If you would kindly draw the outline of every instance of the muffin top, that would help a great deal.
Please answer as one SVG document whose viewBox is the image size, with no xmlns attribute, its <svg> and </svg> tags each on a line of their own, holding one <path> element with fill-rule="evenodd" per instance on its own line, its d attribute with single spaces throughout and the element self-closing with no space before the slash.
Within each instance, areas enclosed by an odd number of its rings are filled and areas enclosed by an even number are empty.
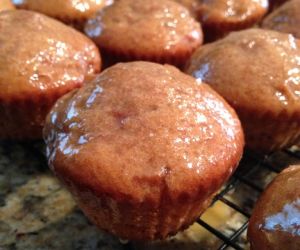
<svg viewBox="0 0 300 250">
<path fill-rule="evenodd" d="M 125 50 L 132 54 L 148 54 L 160 56 L 169 51 L 186 51 L 186 48 L 195 47 L 202 43 L 202 33 L 200 24 L 196 22 L 185 7 L 177 3 L 170 0 L 153 0 L 149 1 L 139 0 L 119 0 L 112 5 L 104 9 L 98 13 L 97 18 L 89 20 L 85 28 L 86 34 L 90 37 L 102 48 L 114 49 L 117 51 L 121 51 Z"/>
<path fill-rule="evenodd" d="M 295 37 L 300 38 L 300 0 L 292 0 L 287 2 L 283 5 L 267 16 L 264 20 L 262 24 L 263 29 L 264 28 L 276 30 L 281 32 L 293 34 Z"/>
<path fill-rule="evenodd" d="M 250 220 L 248 235 L 253 249 L 288 249 L 295 250 L 300 249 L 300 184 L 300 165 L 296 165 L 288 168 L 278 175 L 263 194 L 256 205 L 252 216 Z"/>
<path fill-rule="evenodd" d="M 9 0 L 1 0 L 0 3 L 0 11 L 6 10 L 10 10 L 15 9 L 15 8 L 11 1 Z"/>
<path fill-rule="evenodd" d="M 255 111 L 276 113 L 287 112 L 291 114 L 296 113 L 300 116 L 300 69 L 300 45 L 299 41 L 290 35 L 273 31 L 257 29 L 246 30 L 232 33 L 225 38 L 214 43 L 206 45 L 200 48 L 195 52 L 187 66 L 186 71 L 191 74 L 196 78 L 209 84 L 236 108 L 243 108 L 255 112 Z"/>
<path fill-rule="evenodd" d="M 184 74 L 174 67 L 147 62 L 133 62 L 116 65 L 106 70 L 91 82 L 80 89 L 70 93 L 58 101 L 47 119 L 44 134 L 50 166 L 56 174 L 71 183 L 73 182 L 96 192 L 108 194 L 114 199 L 119 200 L 126 199 L 139 202 L 145 199 L 158 202 L 163 191 L 171 199 L 177 199 L 182 196 L 195 197 L 212 194 L 231 173 L 241 156 L 244 143 L 243 135 L 240 123 L 233 109 L 215 92 L 207 84 L 199 84 L 191 77 Z"/>
<path fill-rule="evenodd" d="M 64 20 L 79 20 L 83 19 L 84 20 L 92 16 L 100 9 L 112 3 L 114 0 L 47 0 L 12 0 L 17 7 L 31 10 L 39 12 L 52 17 L 57 18 Z"/>
<path fill-rule="evenodd" d="M 22 10 L 6 11 L 0 13 L 0 25 L 1 29 L 0 36 L 0 99 L 21 98 L 25 98 L 32 95 L 42 93 L 46 91 L 70 88 L 70 86 L 81 85 L 87 75 L 100 71 L 100 63 L 99 52 L 94 43 L 77 31 L 55 20 L 38 13 Z"/>
<path fill-rule="evenodd" d="M 205 23 L 234 23 L 246 20 L 250 17 L 258 15 L 262 15 L 267 12 L 268 6 L 268 0 L 237 0 L 233 1 L 223 0 L 174 0 L 177 2 L 187 7 L 192 13 L 196 15 L 198 19 Z"/>
<path fill-rule="evenodd" d="M 198 0 L 197 13 L 199 19 L 204 23 L 235 23 L 247 20 L 248 18 L 252 18 L 252 16 L 262 16 L 267 11 L 268 7 L 268 0 L 234 0 L 236 1 L 228 0 Z"/>
<path fill-rule="evenodd" d="M 173 0 L 175 1 L 186 7 L 190 12 L 193 16 L 196 16 L 196 13 L 195 12 L 199 2 L 198 0 Z"/>
</svg>

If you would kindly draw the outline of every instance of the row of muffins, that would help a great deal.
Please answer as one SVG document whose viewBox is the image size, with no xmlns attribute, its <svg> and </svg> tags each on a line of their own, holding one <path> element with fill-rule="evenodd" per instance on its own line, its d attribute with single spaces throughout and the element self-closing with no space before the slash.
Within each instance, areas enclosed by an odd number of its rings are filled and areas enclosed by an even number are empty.
<svg viewBox="0 0 300 250">
<path fill-rule="evenodd" d="M 3 87 L 2 108 L 7 122 L 3 122 L 2 138 L 37 138 L 41 136 L 41 128 L 45 115 L 58 97 L 74 88 L 81 86 L 86 78 L 100 71 L 100 56 L 96 45 L 100 48 L 101 54 L 113 61 L 149 60 L 183 67 L 185 64 L 185 71 L 200 80 L 208 83 L 223 96 L 237 111 L 245 129 L 248 147 L 261 151 L 268 152 L 289 146 L 298 140 L 297 88 L 298 70 L 298 41 L 290 36 L 274 32 L 255 29 L 233 34 L 222 40 L 202 46 L 202 33 L 200 24 L 195 21 L 184 7 L 172 1 L 152 1 L 147 4 L 141 1 L 125 0 L 119 1 L 99 12 L 98 16 L 89 20 L 84 31 L 94 40 L 95 44 L 79 33 L 51 19 L 36 13 L 23 11 L 7 12 L 2 14 L 3 26 L 1 35 L 3 40 L 2 53 L 2 81 L 11 84 Z M 281 8 L 285 9 L 298 0 L 294 0 L 282 6 L 269 16 L 263 24 L 267 25 L 279 12 L 282 20 Z M 250 122 L 254 113 L 258 115 L 254 122 Z M 25 115 L 26 105 L 30 106 L 30 112 Z M 25 30 L 21 20 L 27 20 Z M 20 71 L 22 61 L 26 67 Z M 40 39 L 32 40 L 38 33 Z M 44 103 L 37 107 L 36 102 Z M 11 117 L 12 113 L 20 113 Z M 12 48 L 18 48 L 9 53 Z M 17 108 L 24 105 L 24 109 Z M 53 70 L 48 68 L 49 63 Z"/>
<path fill-rule="evenodd" d="M 140 62 L 117 65 L 104 72 L 78 91 L 73 91 L 58 102 L 48 118 L 45 134 L 50 165 L 69 188 L 86 214 L 99 226 L 122 237 L 142 239 L 163 238 L 189 225 L 209 204 L 214 194 L 234 170 L 242 154 L 243 142 L 242 130 L 235 113 L 222 98 L 201 81 L 207 82 L 237 110 L 245 129 L 248 146 L 267 151 L 287 146 L 298 139 L 297 91 L 299 42 L 294 37 L 275 32 L 253 29 L 233 34 L 218 42 L 200 47 L 188 62 L 185 71 L 198 78 L 197 82 L 172 67 Z M 7 115 L 3 121 L 3 137 L 12 133 L 11 138 L 22 138 L 22 128 L 31 127 L 29 132 L 25 130 L 26 135 L 35 134 L 38 138 L 43 122 L 43 118 L 58 97 L 81 85 L 99 71 L 101 62 L 99 52 L 94 44 L 81 34 L 47 17 L 28 11 L 16 11 L 0 14 L 0 26 L 3 31 L 3 65 L 10 65 L 0 73 L 4 83 L 13 82 L 3 88 L 3 114 Z M 107 9 L 118 16 L 112 21 L 107 15 L 108 20 L 125 32 L 137 22 L 141 22 L 143 29 L 132 29 L 144 33 L 145 29 L 151 29 L 150 24 L 154 22 L 150 15 L 146 18 L 147 8 L 136 2 L 121 0 Z M 165 7 L 173 13 L 161 11 L 160 6 L 177 6 L 169 1 L 157 3 L 151 0 L 150 13 L 158 8 L 156 19 L 163 20 L 165 24 L 171 19 L 170 25 L 175 34 L 171 38 L 184 37 L 189 46 L 200 37 L 201 32 L 188 36 L 195 30 L 177 23 L 176 8 Z M 133 35 L 129 34 L 130 39 L 113 39 L 115 50 L 129 40 L 131 48 L 140 48 Z M 102 13 L 87 24 L 101 31 L 101 22 L 106 15 Z M 189 58 L 163 61 L 160 54 L 156 61 L 177 64 Z M 196 24 L 186 11 L 182 9 L 184 23 L 188 20 Z M 103 52 L 101 39 L 95 35 L 94 40 Z M 114 30 L 109 30 L 104 41 L 109 42 Z M 121 55 L 107 49 L 105 53 L 116 57 Z M 127 51 L 128 60 L 136 59 L 135 54 Z M 130 14 L 121 19 L 124 7 Z M 154 36 L 161 34 L 165 38 L 165 32 L 157 32 L 158 25 Z M 140 15 L 138 7 L 145 9 L 146 13 Z M 37 121 L 29 113 L 39 114 Z M 16 81 L 10 81 L 12 75 L 16 76 Z M 152 49 L 151 43 L 147 43 L 147 48 Z M 190 182 L 190 186 L 185 187 L 185 182 Z M 29 83 L 27 87 L 26 79 L 29 75 Z M 33 40 L 38 34 L 40 39 Z M 146 41 L 152 38 L 146 35 Z"/>
</svg>

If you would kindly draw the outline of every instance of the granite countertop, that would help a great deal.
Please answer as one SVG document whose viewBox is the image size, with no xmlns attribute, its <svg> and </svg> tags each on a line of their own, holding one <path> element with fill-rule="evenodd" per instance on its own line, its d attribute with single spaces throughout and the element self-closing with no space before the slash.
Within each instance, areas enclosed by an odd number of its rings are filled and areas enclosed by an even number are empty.
<svg viewBox="0 0 300 250">
<path fill-rule="evenodd" d="M 44 146 L 41 142 L 31 143 L 14 143 L 0 142 L 0 250 L 28 250 L 35 249 L 44 250 L 57 249 L 70 250 L 79 249 L 90 250 L 99 249 L 104 250 L 119 249 L 217 249 L 222 243 L 217 237 L 207 231 L 199 225 L 195 224 L 185 231 L 165 241 L 149 243 L 132 243 L 125 245 L 121 243 L 119 239 L 98 229 L 90 223 L 78 208 L 71 196 L 51 173 L 48 168 L 43 154 Z M 203 220 L 222 231 L 226 235 L 230 235 L 248 219 L 237 213 L 219 201 L 202 216 Z M 240 242 L 245 246 L 246 242 L 246 233 L 241 236 Z M 239 187 L 239 196 L 244 196 L 243 187 Z M 236 193 L 232 194 L 232 199 L 235 199 Z"/>
</svg>

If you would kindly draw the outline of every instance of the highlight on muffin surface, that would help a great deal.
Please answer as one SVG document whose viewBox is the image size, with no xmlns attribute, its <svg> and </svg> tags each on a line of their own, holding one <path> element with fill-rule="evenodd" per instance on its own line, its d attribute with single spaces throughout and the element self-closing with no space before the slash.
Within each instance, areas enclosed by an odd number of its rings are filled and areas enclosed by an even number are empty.
<svg viewBox="0 0 300 250">
<path fill-rule="evenodd" d="M 237 112 L 242 123 L 246 138 L 246 145 L 250 148 L 259 152 L 268 152 L 288 147 L 292 145 L 299 140 L 300 132 L 300 84 L 299 86 L 300 73 L 299 69 L 300 65 L 300 42 L 291 35 L 268 30 L 256 29 L 250 29 L 243 31 L 232 33 L 225 38 L 214 43 L 208 44 L 198 49 L 193 55 L 186 68 L 186 72 L 207 83 L 228 101 Z"/>
<path fill-rule="evenodd" d="M 232 1 L 222 0 L 174 0 L 180 3 L 187 7 L 196 18 L 197 20 L 201 22 L 204 32 L 205 41 L 213 41 L 217 39 L 221 38 L 226 35 L 230 32 L 244 29 L 249 28 L 257 23 L 261 21 L 261 20 L 268 11 L 269 4 L 269 0 L 236 0 Z"/>
<path fill-rule="evenodd" d="M 185 228 L 195 221 L 200 214 L 209 206 L 214 195 L 234 171 L 242 155 L 244 143 L 243 134 L 240 123 L 233 109 L 214 91 L 207 84 L 199 84 L 192 78 L 173 67 L 147 62 L 133 62 L 118 64 L 104 71 L 91 82 L 61 98 L 49 114 L 43 135 L 47 145 L 47 154 L 50 167 L 71 192 L 88 218 L 98 226 L 124 239 L 145 240 L 164 238 Z"/>
<path fill-rule="evenodd" d="M 12 0 L 17 7 L 17 8 L 30 10 L 38 12 L 59 20 L 69 25 L 71 25 L 79 29 L 82 29 L 87 19 L 93 17 L 96 13 L 98 11 L 114 2 L 114 0 L 61 0 Z"/>
<path fill-rule="evenodd" d="M 299 232 L 300 222 L 300 165 L 292 165 L 281 172 L 269 185 L 263 193 L 256 204 L 249 222 L 248 236 L 251 246 L 251 250 L 287 249 L 296 250 L 300 249 L 300 236 Z"/>
<path fill-rule="evenodd" d="M 34 12 L 22 10 L 15 10 L 11 11 L 5 11 L 0 13 L 0 25 L 1 29 L 0 36 L 0 109 L 2 116 L 0 123 L 0 139 L 36 139 L 42 137 L 42 129 L 46 115 L 52 106 L 58 98 L 72 89 L 80 87 L 84 83 L 85 78 L 100 71 L 101 61 L 98 49 L 93 42 L 83 35 L 75 30 L 51 18 Z"/>
<path fill-rule="evenodd" d="M 170 0 L 154 0 L 150 1 L 138 0 L 120 0 L 99 12 L 96 17 L 89 20 L 84 28 L 85 32 L 99 47 L 106 56 L 104 58 L 111 60 L 108 64 L 112 64 L 116 62 L 127 61 L 141 60 L 172 64 L 178 66 L 182 66 L 190 56 L 195 49 L 202 44 L 203 37 L 202 32 L 201 25 L 194 19 L 186 8 L 175 2 Z"/>
<path fill-rule="evenodd" d="M 299 39 L 300 37 L 300 1 L 298 0 L 292 0 L 288 1 L 277 9 L 270 13 L 263 21 L 261 26 L 264 28 L 286 33 L 294 35 L 295 37 Z"/>
</svg>

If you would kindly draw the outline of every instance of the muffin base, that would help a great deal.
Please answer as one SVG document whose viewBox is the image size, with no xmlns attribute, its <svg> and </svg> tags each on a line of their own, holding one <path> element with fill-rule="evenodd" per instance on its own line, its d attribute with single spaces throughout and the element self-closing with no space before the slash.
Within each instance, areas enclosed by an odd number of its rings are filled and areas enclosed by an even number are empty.
<svg viewBox="0 0 300 250">
<path fill-rule="evenodd" d="M 141 202 L 120 201 L 116 201 L 107 196 L 101 195 L 96 195 L 91 192 L 77 189 L 76 191 L 72 190 L 73 194 L 75 193 L 76 200 L 79 206 L 88 218 L 97 226 L 101 229 L 114 234 L 125 240 L 149 240 L 164 239 L 169 236 L 175 235 L 178 231 L 186 229 L 188 227 L 197 220 L 197 219 L 211 203 L 211 202 L 215 194 L 210 195 L 206 200 L 193 199 L 185 198 L 176 202 L 171 200 L 166 197 L 162 198 L 159 206 L 155 206 L 155 204 L 149 200 Z"/>
<path fill-rule="evenodd" d="M 0 99 L 0 112 L 2 116 L 0 122 L 0 140 L 6 139 L 10 140 L 11 139 L 21 140 L 34 139 L 42 139 L 42 131 L 47 114 L 55 103 L 57 99 L 73 89 L 81 86 L 81 84 L 77 84 L 71 88 L 54 91 L 53 93 L 48 93 L 36 95 L 32 94 L 35 97 L 20 98 Z"/>
<path fill-rule="evenodd" d="M 192 48 L 188 50 L 183 50 L 172 53 L 166 53 L 165 55 L 161 54 L 145 54 L 133 51 L 119 50 L 107 48 L 100 47 L 100 49 L 103 61 L 104 69 L 114 64 L 119 62 L 140 61 L 147 61 L 154 62 L 162 64 L 168 64 L 173 65 L 181 69 L 183 69 L 186 62 L 201 43 L 199 45 Z"/>
<path fill-rule="evenodd" d="M 212 42 L 218 39 L 220 39 L 224 37 L 228 34 L 233 31 L 237 31 L 249 28 L 258 23 L 259 23 L 267 12 L 267 9 L 263 11 L 261 11 L 255 15 L 253 15 L 245 20 L 239 21 L 222 22 L 221 20 L 216 20 L 208 22 L 203 22 L 202 25 L 204 33 L 204 36 L 205 42 Z M 200 20 L 199 16 L 199 12 L 198 15 L 198 20 Z"/>
<path fill-rule="evenodd" d="M 289 114 L 285 112 L 276 115 L 270 112 L 263 114 L 259 114 L 259 112 L 247 112 L 239 108 L 238 107 L 237 112 L 240 119 L 245 132 L 246 142 L 246 146 L 253 151 L 258 152 L 267 153 L 279 150 L 285 148 L 289 147 L 296 143 L 300 140 L 300 113 Z"/>
</svg>

